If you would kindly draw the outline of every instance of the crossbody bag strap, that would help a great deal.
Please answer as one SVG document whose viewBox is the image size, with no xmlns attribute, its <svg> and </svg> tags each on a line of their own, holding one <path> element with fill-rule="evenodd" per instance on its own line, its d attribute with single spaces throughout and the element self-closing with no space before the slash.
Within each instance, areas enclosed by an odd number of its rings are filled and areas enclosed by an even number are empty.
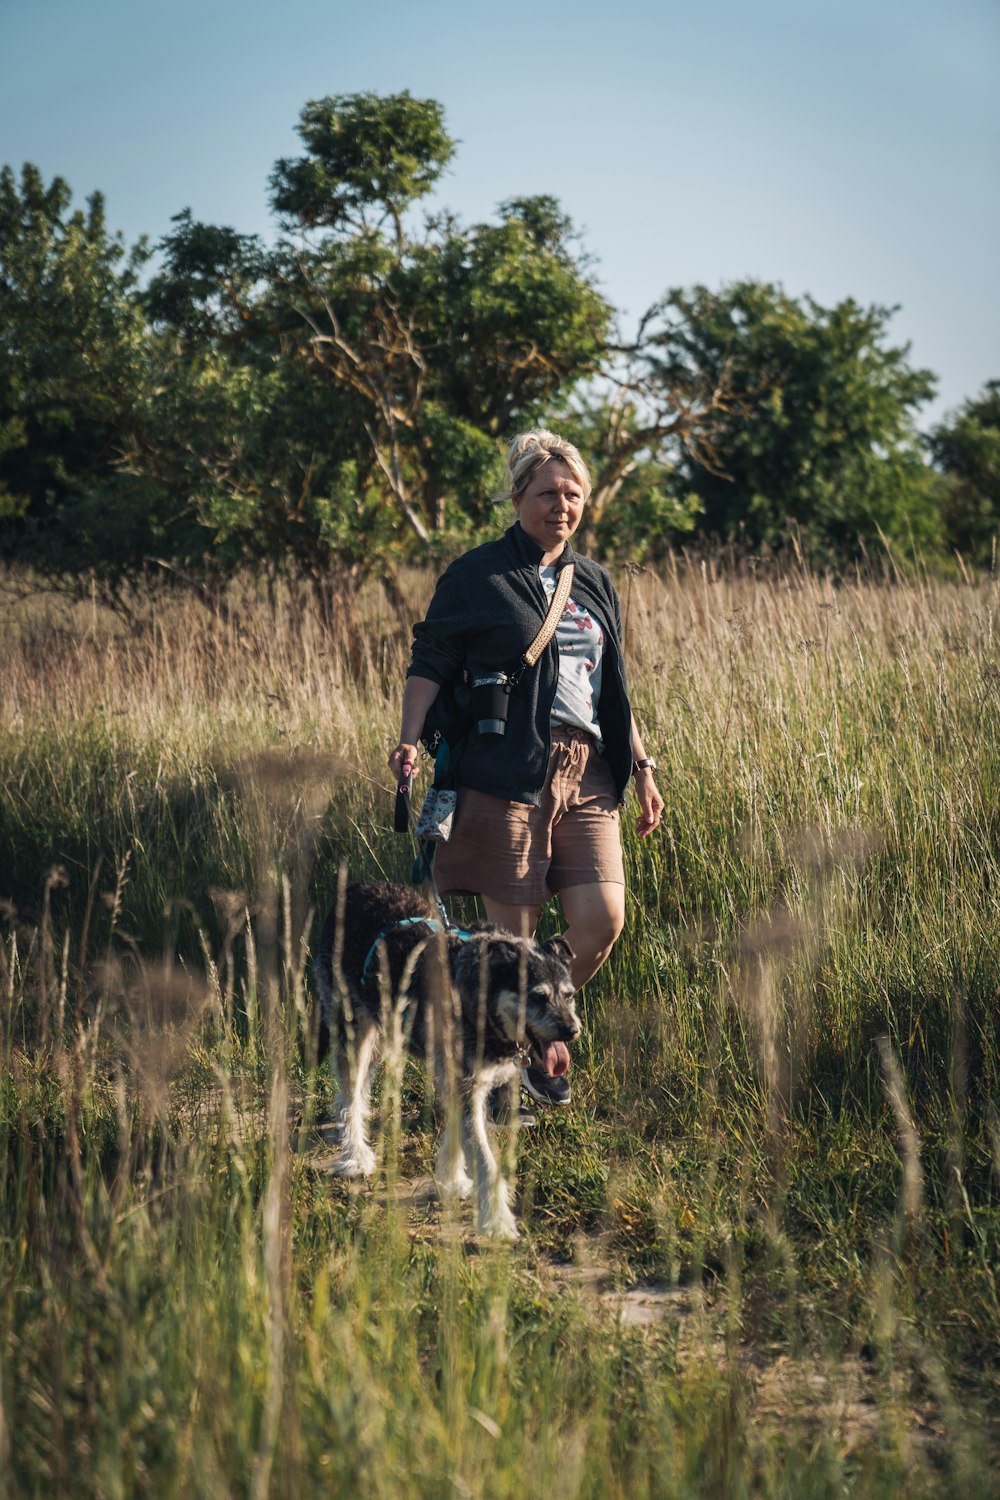
<svg viewBox="0 0 1000 1500">
<path fill-rule="evenodd" d="M 523 653 L 522 660 L 526 666 L 533 667 L 553 636 L 568 599 L 572 587 L 574 572 L 574 565 L 570 563 L 563 567 L 559 574 L 553 596 L 545 619 L 539 632 Z"/>
</svg>

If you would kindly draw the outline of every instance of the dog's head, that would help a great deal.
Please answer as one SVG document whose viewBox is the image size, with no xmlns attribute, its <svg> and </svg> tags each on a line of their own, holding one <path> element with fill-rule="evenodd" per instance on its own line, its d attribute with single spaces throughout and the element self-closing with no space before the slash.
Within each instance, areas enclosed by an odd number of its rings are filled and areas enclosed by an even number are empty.
<svg viewBox="0 0 1000 1500">
<path fill-rule="evenodd" d="M 575 1005 L 575 992 L 568 966 L 574 953 L 563 937 L 553 937 L 540 944 L 531 939 L 519 939 L 497 931 L 485 931 L 478 940 L 467 943 L 456 974 L 467 1013 L 474 1013 L 482 995 L 492 1026 L 501 1032 L 512 1045 L 526 1050 L 543 1070 L 556 1075 L 566 1072 L 570 1064 L 566 1044 L 579 1038 L 582 1027 Z"/>
</svg>

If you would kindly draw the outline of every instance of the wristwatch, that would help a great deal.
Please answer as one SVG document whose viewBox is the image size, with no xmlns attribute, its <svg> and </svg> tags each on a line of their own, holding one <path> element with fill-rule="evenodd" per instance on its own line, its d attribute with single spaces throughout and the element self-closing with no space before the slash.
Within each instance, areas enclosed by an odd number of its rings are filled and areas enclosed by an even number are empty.
<svg viewBox="0 0 1000 1500">
<path fill-rule="evenodd" d="M 655 771 L 657 768 L 655 760 L 650 757 L 646 757 L 633 762 L 633 771 L 636 772 L 640 770 L 647 769 Z"/>
</svg>

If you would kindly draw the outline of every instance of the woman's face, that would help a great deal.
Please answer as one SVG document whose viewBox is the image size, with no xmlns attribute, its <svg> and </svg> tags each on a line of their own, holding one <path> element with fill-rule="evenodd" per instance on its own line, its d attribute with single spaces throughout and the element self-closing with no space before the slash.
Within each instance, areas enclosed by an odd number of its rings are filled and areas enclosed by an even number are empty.
<svg viewBox="0 0 1000 1500">
<path fill-rule="evenodd" d="M 582 517 L 585 501 L 583 490 L 567 465 L 561 460 L 551 459 L 535 468 L 527 485 L 513 501 L 521 527 L 548 554 L 559 555 L 567 539 L 577 530 Z"/>
</svg>

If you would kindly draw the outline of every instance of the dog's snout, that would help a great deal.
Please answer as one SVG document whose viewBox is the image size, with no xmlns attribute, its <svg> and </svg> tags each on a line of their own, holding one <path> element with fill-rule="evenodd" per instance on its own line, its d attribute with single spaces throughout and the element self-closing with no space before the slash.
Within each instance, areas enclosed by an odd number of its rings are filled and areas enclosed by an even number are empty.
<svg viewBox="0 0 1000 1500">
<path fill-rule="evenodd" d="M 561 1032 L 560 1039 L 569 1042 L 577 1040 L 582 1032 L 582 1022 L 572 1005 L 563 1014 L 561 1018 Z"/>
</svg>

